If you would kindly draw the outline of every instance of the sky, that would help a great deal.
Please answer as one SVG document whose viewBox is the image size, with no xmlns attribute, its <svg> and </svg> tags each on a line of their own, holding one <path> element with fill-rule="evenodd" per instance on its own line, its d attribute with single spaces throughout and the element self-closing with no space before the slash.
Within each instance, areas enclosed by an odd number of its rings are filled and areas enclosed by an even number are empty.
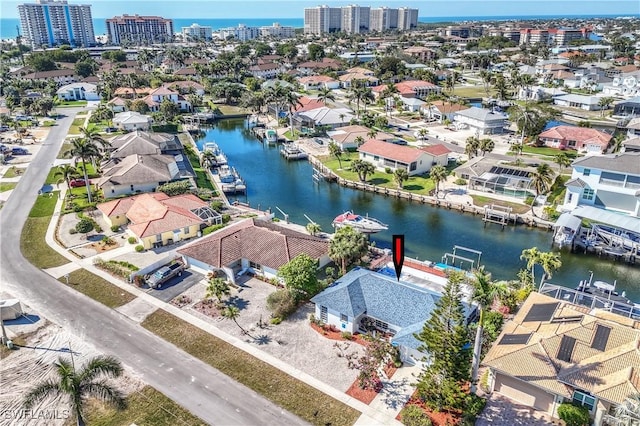
<svg viewBox="0 0 640 426">
<path fill-rule="evenodd" d="M 169 18 L 303 18 L 303 8 L 326 4 L 333 7 L 351 4 L 368 5 L 374 7 L 386 6 L 393 7 L 408 7 L 419 8 L 419 17 L 434 16 L 482 16 L 573 15 L 640 15 L 640 1 L 636 0 L 447 0 L 415 0 L 357 1 L 261 0 L 178 0 L 174 1 L 136 0 L 123 1 L 117 0 L 68 0 L 73 4 L 91 4 L 93 18 L 105 18 L 123 14 L 158 15 Z M 33 1 L 0 0 L 0 18 L 18 18 L 17 5 Z"/>
</svg>

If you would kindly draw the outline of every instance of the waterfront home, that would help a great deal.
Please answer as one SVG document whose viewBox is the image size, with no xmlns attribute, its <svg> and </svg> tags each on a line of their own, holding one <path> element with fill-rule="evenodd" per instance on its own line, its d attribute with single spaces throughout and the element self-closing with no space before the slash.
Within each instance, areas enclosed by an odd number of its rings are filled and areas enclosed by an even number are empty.
<svg viewBox="0 0 640 426">
<path fill-rule="evenodd" d="M 488 386 L 491 392 L 499 393 L 518 403 L 557 418 L 557 408 L 564 402 L 580 405 L 588 409 L 595 425 L 602 425 L 617 406 L 623 403 L 626 398 L 640 392 L 640 323 L 604 310 L 587 308 L 562 301 L 534 292 L 527 299 L 513 318 L 504 325 L 502 332 L 481 363 L 489 369 Z"/>
<path fill-rule="evenodd" d="M 333 129 L 344 126 L 349 124 L 352 119 L 355 118 L 350 109 L 346 108 L 329 108 L 325 106 L 315 109 L 304 111 L 294 114 L 294 126 L 299 128 L 303 127 L 312 128 L 320 127 L 321 126 L 328 129 Z"/>
<path fill-rule="evenodd" d="M 349 69 L 343 74 L 338 77 L 341 83 L 341 87 L 347 89 L 351 87 L 351 84 L 353 80 L 363 81 L 366 86 L 374 86 L 378 85 L 379 81 L 375 76 L 374 72 L 368 69 L 361 67 L 355 67 Z"/>
<path fill-rule="evenodd" d="M 605 152 L 612 138 L 612 136 L 605 132 L 590 128 L 574 126 L 566 126 L 562 125 L 553 127 L 542 132 L 539 136 L 539 141 L 549 147 L 561 149 L 573 149 L 581 152 L 601 154 Z"/>
<path fill-rule="evenodd" d="M 201 84 L 195 81 L 189 80 L 183 80 L 179 81 L 176 81 L 164 83 L 162 86 L 171 90 L 177 91 L 181 94 L 186 94 L 193 93 L 197 95 L 203 96 L 205 93 L 205 87 Z"/>
<path fill-rule="evenodd" d="M 592 111 L 599 110 L 603 108 L 599 104 L 601 98 L 596 96 L 581 95 L 575 94 L 565 94 L 567 95 L 555 96 L 553 99 L 554 104 L 560 106 L 578 108 L 585 110 Z"/>
<path fill-rule="evenodd" d="M 120 130 L 128 131 L 143 130 L 147 130 L 150 128 L 153 121 L 151 117 L 146 115 L 141 114 L 135 111 L 127 111 L 115 114 L 112 120 L 113 126 Z"/>
<path fill-rule="evenodd" d="M 318 261 L 318 267 L 322 268 L 330 262 L 328 255 L 328 240 L 293 230 L 290 228 L 278 225 L 270 221 L 256 218 L 249 218 L 228 226 L 182 248 L 178 252 L 190 266 L 207 272 L 221 270 L 225 273 L 230 281 L 235 282 L 237 274 L 249 272 L 263 276 L 268 279 L 276 277 L 278 269 L 299 255 L 303 253 Z"/>
<path fill-rule="evenodd" d="M 304 90 L 336 89 L 340 87 L 340 82 L 328 76 L 322 75 L 311 76 L 299 77 L 297 80 Z"/>
<path fill-rule="evenodd" d="M 135 154 L 142 155 L 165 154 L 174 156 L 183 153 L 183 146 L 176 135 L 164 133 L 147 132 L 141 130 L 137 130 L 129 133 L 117 136 L 110 140 L 110 159 L 117 158 L 123 158 Z"/>
<path fill-rule="evenodd" d="M 583 157 L 574 161 L 572 165 L 573 169 L 571 179 L 565 183 L 567 190 L 562 209 L 566 211 L 574 209 L 579 206 L 597 207 L 603 209 L 625 214 L 636 218 L 639 234 L 640 230 L 640 199 L 637 194 L 640 189 L 640 153 L 626 152 L 625 153 Z M 610 215 L 614 219 L 626 220 L 624 214 Z"/>
<path fill-rule="evenodd" d="M 150 193 L 110 201 L 96 205 L 109 226 L 127 226 L 128 233 L 137 238 L 139 243 L 146 249 L 155 248 L 198 236 L 202 227 L 209 225 L 222 223 L 222 216 L 212 209 L 208 204 L 192 194 L 186 194 L 170 197 L 163 193 Z"/>
<path fill-rule="evenodd" d="M 165 100 L 167 100 L 178 105 L 180 111 L 191 111 L 193 106 L 178 92 L 171 90 L 166 87 L 160 87 L 153 90 L 146 96 L 142 99 L 149 107 L 150 111 L 155 112 L 159 111 L 160 104 Z"/>
<path fill-rule="evenodd" d="M 640 117 L 638 118 L 634 118 L 629 121 L 625 127 L 627 130 L 627 136 L 630 137 L 635 137 L 640 136 Z"/>
<path fill-rule="evenodd" d="M 174 157 L 170 155 L 142 155 L 135 154 L 120 158 L 113 158 L 102 165 L 103 176 L 97 181 L 97 186 L 103 190 L 104 197 L 108 198 L 137 193 L 155 191 L 158 186 L 165 183 L 186 178 L 179 168 Z"/>
<path fill-rule="evenodd" d="M 98 93 L 96 84 L 86 83 L 70 83 L 72 84 L 65 85 L 59 88 L 56 92 L 57 98 L 67 101 L 79 101 L 83 100 L 92 101 L 100 101 L 100 96 Z"/>
<path fill-rule="evenodd" d="M 343 151 L 355 150 L 358 146 L 358 138 L 361 138 L 362 143 L 368 139 L 371 129 L 360 125 L 350 125 L 348 126 L 344 126 L 332 131 L 328 131 L 327 134 L 332 142 L 336 143 L 340 148 Z M 378 132 L 375 137 L 377 140 L 386 141 L 397 139 L 397 137 L 391 134 L 383 132 Z"/>
<path fill-rule="evenodd" d="M 613 114 L 618 116 L 633 117 L 640 115 L 640 95 L 621 102 L 616 103 L 614 106 L 614 110 Z"/>
<path fill-rule="evenodd" d="M 603 84 L 603 94 L 609 96 L 613 96 L 634 97 L 640 95 L 640 69 L 635 71 L 627 72 L 614 76 L 613 81 L 609 84 Z"/>
<path fill-rule="evenodd" d="M 433 94 L 437 94 L 441 92 L 441 88 L 438 86 L 432 83 L 420 80 L 409 80 L 407 81 L 403 81 L 395 84 L 395 87 L 399 95 L 403 98 L 413 98 L 424 99 Z M 379 97 L 388 86 L 385 84 L 372 88 L 375 98 Z"/>
<path fill-rule="evenodd" d="M 508 127 L 508 118 L 505 114 L 498 113 L 488 109 L 475 107 L 470 108 L 458 111 L 454 114 L 454 122 L 457 128 L 468 128 L 475 131 L 480 135 L 494 134 L 503 133 L 506 127 Z"/>
<path fill-rule="evenodd" d="M 388 168 L 392 171 L 402 168 L 406 170 L 410 176 L 428 173 L 432 166 L 438 164 L 444 166 L 448 165 L 448 155 L 451 151 L 443 145 L 435 145 L 419 148 L 399 145 L 375 139 L 369 139 L 362 145 L 358 149 L 360 159 L 372 163 L 377 169 L 384 170 Z"/>
<path fill-rule="evenodd" d="M 469 189 L 490 193 L 494 193 L 504 196 L 510 196 L 521 199 L 534 195 L 534 191 L 531 188 L 531 179 L 534 169 L 526 166 L 526 164 L 520 167 L 513 166 L 492 158 L 479 156 L 471 159 L 458 167 L 453 171 L 456 177 L 467 180 Z"/>
<path fill-rule="evenodd" d="M 424 105 L 422 109 L 423 113 L 427 120 L 435 120 L 443 124 L 445 120 L 453 121 L 455 113 L 469 108 L 469 106 L 441 100 L 435 100 L 437 101 L 432 101 Z"/>
<path fill-rule="evenodd" d="M 365 269 L 355 268 L 337 280 L 322 292 L 311 299 L 315 306 L 315 317 L 326 324 L 333 325 L 343 332 L 364 333 L 374 330 L 390 339 L 391 343 L 399 347 L 402 361 L 412 365 L 423 362 L 424 354 L 418 350 L 421 344 L 415 337 L 415 333 L 419 333 L 431 315 L 437 301 L 441 297 L 440 293 L 375 272 Z M 471 318 L 473 310 L 465 304 L 465 312 L 467 319 Z"/>
</svg>

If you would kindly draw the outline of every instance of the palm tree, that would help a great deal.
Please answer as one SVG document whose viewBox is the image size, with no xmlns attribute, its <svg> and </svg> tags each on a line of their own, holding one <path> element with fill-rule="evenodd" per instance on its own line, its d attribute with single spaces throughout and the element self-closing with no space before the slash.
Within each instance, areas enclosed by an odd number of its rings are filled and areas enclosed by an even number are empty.
<svg viewBox="0 0 640 426">
<path fill-rule="evenodd" d="M 355 144 L 356 142 L 357 147 L 361 146 L 365 141 L 363 137 L 361 136 L 357 136 L 354 140 Z"/>
<path fill-rule="evenodd" d="M 465 154 L 468 155 L 469 159 L 473 158 L 473 157 L 477 156 L 478 150 L 480 145 L 480 141 L 477 137 L 473 136 L 469 136 L 466 140 L 465 143 Z"/>
<path fill-rule="evenodd" d="M 514 153 L 516 157 L 516 158 L 521 154 L 523 150 L 523 146 L 522 143 L 515 143 L 513 144 L 512 144 L 509 150 L 509 151 Z"/>
<path fill-rule="evenodd" d="M 309 234 L 313 236 L 317 235 L 320 231 L 321 233 L 321 227 L 318 223 L 314 222 L 311 222 L 306 225 L 306 229 Z"/>
<path fill-rule="evenodd" d="M 377 135 L 378 131 L 373 128 L 371 128 L 367 133 L 367 137 L 371 138 L 369 139 L 374 139 Z"/>
<path fill-rule="evenodd" d="M 531 184 L 535 190 L 536 194 L 536 198 L 540 195 L 546 193 L 550 188 L 552 184 L 553 180 L 553 172 L 549 164 L 545 163 L 541 163 L 536 169 L 536 171 L 532 174 L 531 179 Z M 535 200 L 531 204 L 531 213 L 535 216 L 534 208 Z"/>
<path fill-rule="evenodd" d="M 394 170 L 393 175 L 394 180 L 398 186 L 399 190 L 403 188 L 403 183 L 409 179 L 409 176 L 407 170 L 403 168 L 398 168 Z"/>
<path fill-rule="evenodd" d="M 483 267 L 479 267 L 474 273 L 474 278 L 471 283 L 473 293 L 471 300 L 477 303 L 479 312 L 479 319 L 475 338 L 472 369 L 471 388 L 471 392 L 475 393 L 476 389 L 481 352 L 482 343 L 483 323 L 485 311 L 492 305 L 495 299 L 506 294 L 508 292 L 506 282 L 495 282 L 491 280 L 491 274 L 485 271 Z"/>
<path fill-rule="evenodd" d="M 58 183 L 63 182 L 67 183 L 68 188 L 71 188 L 70 183 L 71 180 L 79 176 L 78 170 L 74 167 L 69 164 L 58 165 L 58 169 L 53 176 L 60 176 Z"/>
<path fill-rule="evenodd" d="M 640 393 L 635 393 L 635 394 L 628 396 L 623 403 L 616 407 L 614 416 L 617 421 L 616 426 L 635 426 L 640 425 Z"/>
<path fill-rule="evenodd" d="M 422 128 L 418 131 L 418 135 L 419 139 L 424 140 L 426 139 L 429 132 L 428 129 Z"/>
<path fill-rule="evenodd" d="M 207 284 L 205 297 L 209 298 L 215 296 L 221 304 L 222 302 L 222 297 L 230 294 L 231 290 L 229 285 L 225 279 L 216 277 L 217 278 L 210 278 Z"/>
<path fill-rule="evenodd" d="M 200 159 L 200 163 L 203 168 L 209 169 L 217 164 L 217 160 L 216 155 L 211 149 L 206 149 L 202 154 Z"/>
<path fill-rule="evenodd" d="M 293 114 L 294 110 L 298 107 L 302 107 L 302 103 L 300 101 L 300 96 L 292 90 L 285 94 L 283 99 L 288 108 L 289 114 L 289 122 L 292 139 L 294 134 L 293 121 Z"/>
<path fill-rule="evenodd" d="M 609 107 L 615 100 L 615 98 L 611 97 L 603 97 L 599 99 L 598 105 L 601 109 L 601 117 L 605 116 L 604 115 L 604 110 L 609 108 Z"/>
<path fill-rule="evenodd" d="M 332 90 L 326 87 L 323 87 L 320 91 L 318 95 L 318 99 L 322 101 L 326 107 L 326 105 L 328 100 L 333 101 L 335 101 L 335 95 Z"/>
<path fill-rule="evenodd" d="M 543 269 L 543 274 L 541 278 L 540 285 L 541 286 L 546 278 L 551 278 L 554 272 L 561 267 L 562 263 L 560 253 L 554 252 L 541 252 L 539 258 L 539 263 Z"/>
<path fill-rule="evenodd" d="M 253 338 L 248 331 L 243 328 L 238 322 L 237 319 L 240 315 L 240 310 L 237 306 L 229 305 L 225 307 L 222 316 L 226 319 L 231 319 L 239 327 L 243 334 Z"/>
<path fill-rule="evenodd" d="M 531 247 L 533 248 L 523 250 L 520 256 L 520 260 L 526 260 L 527 262 L 526 268 L 530 270 L 531 278 L 535 284 L 535 265 L 540 264 L 540 256 L 541 252 L 535 247 Z"/>
<path fill-rule="evenodd" d="M 339 145 L 333 141 L 331 141 L 328 146 L 329 151 L 330 155 L 334 156 L 339 162 L 339 168 L 342 169 L 341 163 L 341 159 L 342 151 Z"/>
<path fill-rule="evenodd" d="M 554 156 L 554 161 L 559 167 L 559 172 L 562 173 L 563 168 L 571 165 L 571 160 L 567 155 L 567 154 L 563 152 Z"/>
<path fill-rule="evenodd" d="M 488 153 L 492 152 L 495 147 L 495 143 L 492 139 L 488 138 L 483 138 L 483 139 L 479 141 L 478 149 L 481 151 L 481 155 L 483 156 L 487 153 Z"/>
<path fill-rule="evenodd" d="M 375 167 L 370 163 L 364 160 L 356 159 L 351 164 L 351 170 L 357 173 L 360 181 L 365 183 L 367 176 L 373 174 L 375 171 Z"/>
<path fill-rule="evenodd" d="M 100 158 L 100 152 L 97 146 L 88 139 L 84 138 L 73 138 L 71 142 L 72 147 L 69 151 L 74 158 L 79 157 L 83 163 L 83 171 L 89 204 L 92 202 L 89 180 L 88 178 L 86 165 L 88 161 L 92 161 L 96 158 Z"/>
<path fill-rule="evenodd" d="M 30 409 L 45 398 L 52 396 L 67 396 L 78 425 L 84 425 L 83 410 L 83 405 L 88 397 L 96 398 L 119 409 L 124 409 L 126 405 L 126 400 L 121 391 L 109 385 L 104 378 L 118 378 L 122 375 L 123 369 L 119 361 L 113 357 L 107 356 L 99 356 L 89 360 L 77 373 L 73 364 L 73 358 L 70 362 L 60 357 L 55 365 L 58 376 L 57 380 L 49 379 L 37 385 L 28 392 L 23 401 L 24 408 Z M 98 381 L 98 377 L 104 377 Z"/>
<path fill-rule="evenodd" d="M 436 198 L 438 198 L 439 186 L 440 182 L 445 181 L 447 177 L 448 173 L 447 169 L 443 166 L 438 164 L 432 167 L 429 172 L 429 176 L 434 182 L 436 186 Z"/>
</svg>

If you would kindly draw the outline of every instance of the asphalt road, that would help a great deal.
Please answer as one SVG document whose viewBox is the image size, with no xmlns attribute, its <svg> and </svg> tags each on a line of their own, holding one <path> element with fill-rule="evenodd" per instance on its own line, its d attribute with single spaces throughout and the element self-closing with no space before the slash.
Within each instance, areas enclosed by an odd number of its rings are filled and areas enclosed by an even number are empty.
<svg viewBox="0 0 640 426">
<path fill-rule="evenodd" d="M 67 116 L 58 120 L 58 125 L 52 128 L 39 153 L 33 160 L 9 199 L 0 211 L 0 281 L 2 289 L 30 305 L 34 312 L 66 328 L 79 337 L 88 341 L 103 353 L 116 356 L 123 364 L 132 368 L 143 380 L 210 424 L 215 425 L 285 425 L 303 424 L 302 420 L 283 410 L 249 389 L 149 332 L 123 315 L 65 286 L 47 274 L 28 263 L 20 253 L 19 246 L 21 230 L 32 206 L 78 109 L 65 109 L 60 111 Z"/>
</svg>

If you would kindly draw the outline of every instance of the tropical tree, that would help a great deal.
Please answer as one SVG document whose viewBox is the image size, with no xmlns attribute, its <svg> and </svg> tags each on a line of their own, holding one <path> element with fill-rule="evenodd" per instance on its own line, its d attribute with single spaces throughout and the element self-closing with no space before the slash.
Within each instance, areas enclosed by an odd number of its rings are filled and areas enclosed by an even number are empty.
<svg viewBox="0 0 640 426">
<path fill-rule="evenodd" d="M 285 286 L 296 301 L 308 300 L 316 294 L 320 289 L 317 277 L 318 261 L 309 256 L 308 254 L 302 253 L 281 267 L 278 271 L 278 276 L 283 279 Z"/>
<path fill-rule="evenodd" d="M 531 179 L 531 183 L 536 193 L 536 198 L 540 195 L 548 192 L 553 182 L 553 172 L 549 164 L 545 163 L 541 163 L 536 169 L 536 171 L 532 174 Z M 531 204 L 531 213 L 535 216 L 534 208 L 535 200 Z"/>
<path fill-rule="evenodd" d="M 84 138 L 75 138 L 71 140 L 72 147 L 68 152 L 75 158 L 81 158 L 83 165 L 83 171 L 89 204 L 92 202 L 90 187 L 87 171 L 87 162 L 101 157 L 100 151 L 96 145 L 88 139 Z"/>
<path fill-rule="evenodd" d="M 222 316 L 226 319 L 230 319 L 236 324 L 243 334 L 253 338 L 248 331 L 243 328 L 237 321 L 240 315 L 240 310 L 237 306 L 231 305 L 227 305 L 222 312 Z"/>
<path fill-rule="evenodd" d="M 559 167 L 559 172 L 562 173 L 563 168 L 567 167 L 571 165 L 571 160 L 567 155 L 567 154 L 563 152 L 554 156 L 553 160 Z"/>
<path fill-rule="evenodd" d="M 360 181 L 365 183 L 367 177 L 375 172 L 375 167 L 370 163 L 364 160 L 358 159 L 351 162 L 351 170 L 357 173 Z"/>
<path fill-rule="evenodd" d="M 333 141 L 331 141 L 328 146 L 329 151 L 330 155 L 334 156 L 338 161 L 339 163 L 339 168 L 342 169 L 341 163 L 341 159 L 342 151 L 339 145 Z"/>
<path fill-rule="evenodd" d="M 326 105 L 328 100 L 333 101 L 335 101 L 335 95 L 332 90 L 326 87 L 324 87 L 319 91 L 318 98 L 321 101 Z"/>
<path fill-rule="evenodd" d="M 447 169 L 443 166 L 438 164 L 432 167 L 429 172 L 429 177 L 434 181 L 436 188 L 436 198 L 438 198 L 439 188 L 440 182 L 445 181 L 448 175 Z"/>
<path fill-rule="evenodd" d="M 350 226 L 343 226 L 337 230 L 329 244 L 329 257 L 341 266 L 342 274 L 346 274 L 347 268 L 351 263 L 359 260 L 368 252 L 368 244 L 367 237 Z"/>
<path fill-rule="evenodd" d="M 621 404 L 616 407 L 614 416 L 617 422 L 615 426 L 636 426 L 640 425 L 640 393 L 636 393 L 626 398 Z"/>
<path fill-rule="evenodd" d="M 74 367 L 73 360 L 69 361 L 60 357 L 55 364 L 57 379 L 50 379 L 38 384 L 30 390 L 24 398 L 23 403 L 25 409 L 30 409 L 40 402 L 48 397 L 56 397 L 60 396 L 67 397 L 72 410 L 76 418 L 76 423 L 80 426 L 85 424 L 84 415 L 84 405 L 89 397 L 96 398 L 118 409 L 124 409 L 127 401 L 121 391 L 108 384 L 104 378 L 117 378 L 122 375 L 123 369 L 119 361 L 113 357 L 107 356 L 99 356 L 91 359 L 77 372 Z"/>
<path fill-rule="evenodd" d="M 472 290 L 472 300 L 478 305 L 479 315 L 479 319 L 476 331 L 474 346 L 471 381 L 471 392 L 475 393 L 477 384 L 482 345 L 483 325 L 484 317 L 487 309 L 491 307 L 496 298 L 503 296 L 507 293 L 508 289 L 505 281 L 495 282 L 491 280 L 491 274 L 485 271 L 483 266 L 474 271 L 474 277 L 471 282 Z"/>
<path fill-rule="evenodd" d="M 292 138 L 294 133 L 293 122 L 293 113 L 297 107 L 302 107 L 302 103 L 300 101 L 300 96 L 296 93 L 291 90 L 284 95 L 283 100 L 288 107 L 289 115 L 289 124 Z"/>
<path fill-rule="evenodd" d="M 480 140 L 475 136 L 470 136 L 466 139 L 465 144 L 465 153 L 469 158 L 470 159 L 476 156 L 477 156 L 479 147 L 480 147 Z"/>
<path fill-rule="evenodd" d="M 407 170 L 403 168 L 398 168 L 394 170 L 393 174 L 393 178 L 399 189 L 403 189 L 403 183 L 409 179 L 409 176 Z"/>
<path fill-rule="evenodd" d="M 539 263 L 543 270 L 543 274 L 540 283 L 540 287 L 543 284 L 544 280 L 553 276 L 553 272 L 557 270 L 562 266 L 561 257 L 560 253 L 556 252 L 541 252 L 539 258 Z"/>
<path fill-rule="evenodd" d="M 365 141 L 363 137 L 361 136 L 357 136 L 354 140 L 354 141 L 358 147 L 362 145 Z"/>
<path fill-rule="evenodd" d="M 307 233 L 308 231 L 310 235 L 314 236 L 321 232 L 322 231 L 321 227 L 318 223 L 314 222 L 311 222 L 307 224 L 306 227 Z"/>
<path fill-rule="evenodd" d="M 103 150 L 107 149 L 111 146 L 110 142 L 104 139 L 95 126 L 90 126 L 92 127 L 86 126 L 88 127 L 80 127 L 80 131 L 83 138 L 87 140 L 91 143 L 99 147 Z"/>
<path fill-rule="evenodd" d="M 524 148 L 522 143 L 515 143 L 510 146 L 509 151 L 514 153 L 516 157 L 516 158 L 523 152 L 523 148 Z"/>
<path fill-rule="evenodd" d="M 65 164 L 63 165 L 59 165 L 54 175 L 55 177 L 60 176 L 59 182 L 66 182 L 68 187 L 71 188 L 70 183 L 71 180 L 79 176 L 77 168 L 69 164 Z"/>
<path fill-rule="evenodd" d="M 604 116 L 604 111 L 609 108 L 611 104 L 615 101 L 615 98 L 611 97 L 603 97 L 599 99 L 598 104 L 598 105 L 601 109 L 601 117 Z"/>
<path fill-rule="evenodd" d="M 212 277 L 208 280 L 207 284 L 205 297 L 210 298 L 214 296 L 218 299 L 219 302 L 222 303 L 222 297 L 227 296 L 232 292 L 228 283 L 224 278 L 218 277 Z"/>
<path fill-rule="evenodd" d="M 535 266 L 540 263 L 540 255 L 541 253 L 536 246 L 528 249 L 524 249 L 521 253 L 520 258 L 522 260 L 526 260 L 527 264 L 526 263 L 526 268 L 530 271 L 531 281 L 535 284 Z"/>
<path fill-rule="evenodd" d="M 376 129 L 372 128 L 367 132 L 367 137 L 371 138 L 369 139 L 374 139 L 377 135 L 378 131 Z"/>
<path fill-rule="evenodd" d="M 480 150 L 482 156 L 485 156 L 486 153 L 488 153 L 492 152 L 495 147 L 495 143 L 492 139 L 488 138 L 484 138 L 479 141 L 478 149 Z"/>
<path fill-rule="evenodd" d="M 418 138 L 422 140 L 428 139 L 427 138 L 427 136 L 429 132 L 428 129 L 424 128 L 420 128 L 422 129 L 418 130 Z"/>
<path fill-rule="evenodd" d="M 206 149 L 202 154 L 200 158 L 200 163 L 203 168 L 208 169 L 209 169 L 217 164 L 217 160 L 216 155 L 211 149 Z"/>
</svg>

